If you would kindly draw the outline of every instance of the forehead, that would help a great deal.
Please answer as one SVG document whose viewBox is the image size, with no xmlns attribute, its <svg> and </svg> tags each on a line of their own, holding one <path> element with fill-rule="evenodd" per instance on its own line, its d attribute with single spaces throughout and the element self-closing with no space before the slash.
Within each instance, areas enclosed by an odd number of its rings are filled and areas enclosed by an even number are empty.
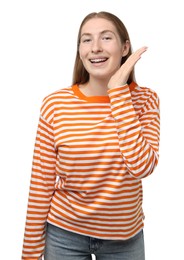
<svg viewBox="0 0 184 260">
<path fill-rule="evenodd" d="M 102 18 L 93 18 L 89 20 L 82 26 L 81 31 L 81 35 L 86 33 L 95 34 L 99 32 L 106 31 L 111 31 L 117 34 L 117 32 L 116 28 L 112 22 L 106 19 Z"/>
</svg>

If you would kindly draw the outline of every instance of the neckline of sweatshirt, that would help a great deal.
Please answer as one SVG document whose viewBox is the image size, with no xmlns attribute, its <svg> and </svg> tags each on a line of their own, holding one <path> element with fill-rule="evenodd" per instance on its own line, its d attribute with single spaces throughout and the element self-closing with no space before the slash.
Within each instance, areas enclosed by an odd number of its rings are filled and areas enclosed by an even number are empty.
<svg viewBox="0 0 184 260">
<path fill-rule="evenodd" d="M 81 92 L 81 91 L 78 84 L 74 84 L 72 87 L 72 89 L 74 93 L 79 99 L 84 100 L 91 103 L 109 103 L 110 101 L 110 100 L 109 96 L 87 96 Z M 134 91 L 133 90 L 136 86 L 137 84 L 135 82 L 131 82 L 129 85 L 129 86 L 130 91 Z"/>
</svg>

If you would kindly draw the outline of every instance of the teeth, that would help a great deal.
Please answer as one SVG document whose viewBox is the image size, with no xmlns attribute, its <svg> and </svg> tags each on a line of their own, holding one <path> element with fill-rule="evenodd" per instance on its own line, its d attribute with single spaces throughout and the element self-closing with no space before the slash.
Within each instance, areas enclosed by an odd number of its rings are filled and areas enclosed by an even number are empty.
<svg viewBox="0 0 184 260">
<path fill-rule="evenodd" d="M 89 60 L 93 63 L 96 63 L 103 62 L 107 60 L 108 59 L 105 58 L 101 59 L 93 59 Z"/>
</svg>

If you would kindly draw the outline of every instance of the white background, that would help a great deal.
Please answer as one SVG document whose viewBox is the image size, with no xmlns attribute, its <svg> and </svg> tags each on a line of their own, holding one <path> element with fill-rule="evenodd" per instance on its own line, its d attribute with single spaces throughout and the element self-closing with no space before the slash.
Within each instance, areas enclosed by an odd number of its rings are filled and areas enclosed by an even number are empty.
<svg viewBox="0 0 184 260">
<path fill-rule="evenodd" d="M 84 16 L 93 11 L 109 11 L 117 15 L 125 24 L 129 32 L 134 50 L 144 45 L 149 46 L 148 50 L 136 66 L 136 77 L 139 85 L 150 87 L 159 94 L 161 105 L 161 128 L 160 159 L 158 167 L 152 175 L 143 181 L 144 191 L 145 233 L 146 260 L 176 260 L 184 259 L 183 242 L 184 222 L 183 203 L 184 195 L 183 191 L 184 173 L 183 166 L 184 152 L 183 95 L 183 71 L 184 47 L 183 27 L 184 23 L 182 1 L 146 0 L 100 0 L 77 1 L 47 0 L 5 0 L 0 2 L 0 111 L 1 115 L 0 130 L 1 159 L 0 178 L 0 215 L 1 259 L 21 260 L 21 253 L 26 213 L 34 143 L 40 107 L 42 100 L 47 94 L 71 84 L 72 74 L 76 50 L 76 40 L 79 26 Z"/>
</svg>

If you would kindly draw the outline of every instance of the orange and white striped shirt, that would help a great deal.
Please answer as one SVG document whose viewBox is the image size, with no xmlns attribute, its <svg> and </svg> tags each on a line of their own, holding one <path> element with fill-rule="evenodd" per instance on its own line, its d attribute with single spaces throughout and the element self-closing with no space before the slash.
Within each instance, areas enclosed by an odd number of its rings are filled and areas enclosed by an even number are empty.
<svg viewBox="0 0 184 260">
<path fill-rule="evenodd" d="M 27 215 L 22 259 L 38 259 L 44 254 L 45 228 L 47 222 L 72 232 L 103 239 L 129 239 L 142 229 L 144 216 L 142 208 L 142 184 L 141 179 L 151 174 L 158 163 L 159 137 L 159 99 L 156 93 L 151 89 L 138 86 L 134 81 L 129 85 L 121 86 L 108 90 L 108 96 L 97 96 L 87 97 L 82 93 L 77 85 L 62 89 L 49 95 L 43 100 L 35 145 Z"/>
</svg>

